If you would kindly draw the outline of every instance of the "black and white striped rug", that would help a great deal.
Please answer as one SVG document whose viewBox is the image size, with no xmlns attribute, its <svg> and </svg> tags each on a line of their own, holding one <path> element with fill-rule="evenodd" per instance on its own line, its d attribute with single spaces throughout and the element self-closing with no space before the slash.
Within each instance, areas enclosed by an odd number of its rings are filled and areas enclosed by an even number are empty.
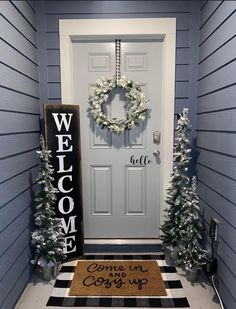
<svg viewBox="0 0 236 309">
<path fill-rule="evenodd" d="M 95 296 L 83 297 L 76 297 L 68 295 L 73 276 L 77 262 L 78 261 L 68 262 L 63 264 L 54 286 L 50 297 L 47 303 L 47 306 L 58 307 L 70 307 L 77 308 L 86 307 L 84 308 L 93 307 L 120 307 L 129 308 L 133 307 L 152 308 L 190 308 L 187 298 L 184 295 L 184 291 L 180 280 L 177 275 L 175 267 L 167 266 L 163 254 L 158 254 L 154 255 L 87 255 L 82 259 L 89 260 L 157 260 L 162 274 L 167 294 L 167 296 L 146 297 L 146 296 L 133 297 L 127 296 L 117 297 L 99 297 Z"/>
</svg>

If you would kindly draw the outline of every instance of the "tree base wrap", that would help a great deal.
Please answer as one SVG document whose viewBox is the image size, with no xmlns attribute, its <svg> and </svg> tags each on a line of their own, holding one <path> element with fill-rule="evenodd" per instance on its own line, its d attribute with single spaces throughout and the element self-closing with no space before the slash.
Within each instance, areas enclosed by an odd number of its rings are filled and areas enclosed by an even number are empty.
<svg viewBox="0 0 236 309">
<path fill-rule="evenodd" d="M 190 283 L 195 283 L 197 281 L 198 277 L 198 268 L 189 269 L 189 268 L 185 270 L 186 272 L 186 277 L 187 281 L 192 282 Z"/>
<path fill-rule="evenodd" d="M 41 267 L 42 275 L 43 280 L 46 281 L 50 281 L 54 279 L 55 267 L 56 266 L 43 266 L 45 267 Z"/>
<path fill-rule="evenodd" d="M 54 265 L 50 266 L 40 266 L 40 270 L 42 277 L 43 280 L 46 281 L 50 281 L 54 279 L 58 276 L 61 266 L 61 262 L 59 262 Z"/>
<path fill-rule="evenodd" d="M 164 248 L 164 252 L 165 256 L 166 264 L 170 266 L 178 266 L 178 248 L 176 247 L 167 246 L 165 247 Z"/>
</svg>

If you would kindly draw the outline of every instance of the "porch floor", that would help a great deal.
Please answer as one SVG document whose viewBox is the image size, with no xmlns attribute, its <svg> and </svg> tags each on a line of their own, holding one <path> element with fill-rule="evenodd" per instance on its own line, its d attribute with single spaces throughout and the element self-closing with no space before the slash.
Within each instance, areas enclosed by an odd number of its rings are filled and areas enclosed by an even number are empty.
<svg viewBox="0 0 236 309">
<path fill-rule="evenodd" d="M 181 280 L 184 289 L 184 293 L 187 298 L 192 309 L 221 309 L 218 300 L 212 287 L 205 275 L 201 273 L 198 279 L 198 282 L 194 284 L 188 282 L 183 274 L 181 274 L 181 270 L 177 268 L 179 280 Z M 46 282 L 42 281 L 38 273 L 34 273 L 31 280 L 28 284 L 26 288 L 18 302 L 15 307 L 15 309 L 54 309 L 57 307 L 46 307 L 46 304 L 49 298 L 54 285 L 54 281 Z"/>
</svg>

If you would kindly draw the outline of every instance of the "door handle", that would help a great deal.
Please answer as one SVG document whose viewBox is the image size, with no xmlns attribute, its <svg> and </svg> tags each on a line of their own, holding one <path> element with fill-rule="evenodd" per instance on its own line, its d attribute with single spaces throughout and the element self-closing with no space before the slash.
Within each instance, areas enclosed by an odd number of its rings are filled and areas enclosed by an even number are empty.
<svg viewBox="0 0 236 309">
<path fill-rule="evenodd" d="M 160 151 L 158 150 L 154 150 L 153 153 L 154 156 L 159 157 L 160 155 Z"/>
</svg>

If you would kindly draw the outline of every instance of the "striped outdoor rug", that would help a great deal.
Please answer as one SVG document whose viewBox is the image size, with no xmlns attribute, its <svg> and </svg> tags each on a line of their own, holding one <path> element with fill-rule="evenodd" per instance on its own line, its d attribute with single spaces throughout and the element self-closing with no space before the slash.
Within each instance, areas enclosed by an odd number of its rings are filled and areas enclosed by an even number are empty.
<svg viewBox="0 0 236 309">
<path fill-rule="evenodd" d="M 175 267 L 167 266 L 165 262 L 163 254 L 157 254 L 155 255 L 86 255 L 82 260 L 157 260 L 162 274 L 167 294 L 167 296 L 150 296 L 152 297 L 142 296 L 135 297 L 125 296 L 119 297 L 115 296 L 99 297 L 95 296 L 79 297 L 69 296 L 69 292 L 73 277 L 77 261 L 65 263 L 62 267 L 54 286 L 50 297 L 47 303 L 47 306 L 66 307 L 74 307 L 72 308 L 81 307 L 123 307 L 128 308 L 132 307 L 153 308 L 190 308 L 187 298 L 184 295 L 184 291 L 181 283 L 177 276 Z"/>
</svg>

